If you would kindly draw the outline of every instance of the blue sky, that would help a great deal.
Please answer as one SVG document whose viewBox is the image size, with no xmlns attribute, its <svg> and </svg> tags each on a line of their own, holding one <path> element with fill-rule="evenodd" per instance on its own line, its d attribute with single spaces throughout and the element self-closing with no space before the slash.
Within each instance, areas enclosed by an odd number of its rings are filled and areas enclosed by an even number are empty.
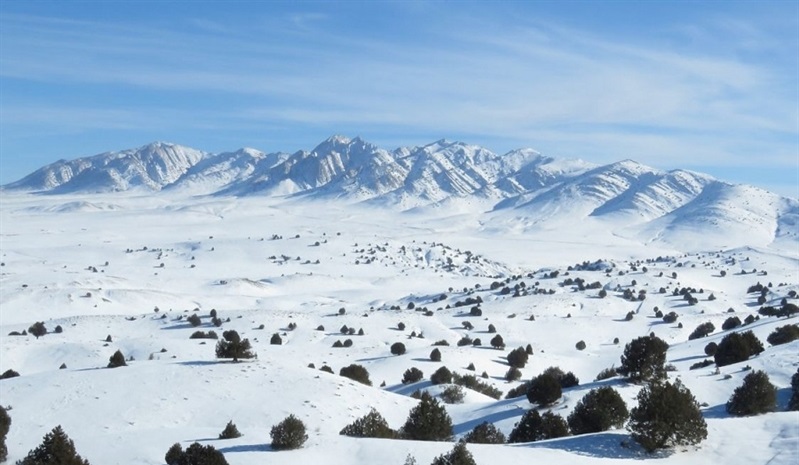
<svg viewBox="0 0 799 465">
<path fill-rule="evenodd" d="M 269 152 L 309 149 L 332 134 L 358 135 L 386 149 L 447 139 L 482 145 L 498 153 L 529 146 L 551 156 L 582 158 L 599 164 L 629 158 L 661 169 L 686 168 L 705 172 L 725 180 L 753 184 L 799 198 L 799 2 L 656 1 L 446 2 L 323 2 L 59 1 L 0 1 L 0 183 L 11 182 L 47 163 L 166 140 L 214 152 L 249 146 Z"/>
</svg>

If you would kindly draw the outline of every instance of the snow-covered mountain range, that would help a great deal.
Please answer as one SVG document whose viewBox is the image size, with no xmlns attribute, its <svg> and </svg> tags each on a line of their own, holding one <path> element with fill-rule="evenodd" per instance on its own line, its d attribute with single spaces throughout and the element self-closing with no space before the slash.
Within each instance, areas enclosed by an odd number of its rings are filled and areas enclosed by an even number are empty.
<svg viewBox="0 0 799 465">
<path fill-rule="evenodd" d="M 750 186 L 729 184 L 707 175 L 684 170 L 663 171 L 628 160 L 601 166 L 580 160 L 557 160 L 530 149 L 519 149 L 500 155 L 478 146 L 442 140 L 422 146 L 399 148 L 389 152 L 361 139 L 332 136 L 312 150 L 293 153 L 266 153 L 250 148 L 215 154 L 161 141 L 138 148 L 50 164 L 2 189 L 50 193 L 97 193 L 137 189 L 217 196 L 288 196 L 306 198 L 333 198 L 392 207 L 400 210 L 465 203 L 479 205 L 493 219 L 527 226 L 555 225 L 588 219 L 610 222 L 619 234 L 636 236 L 645 241 L 660 240 L 681 243 L 698 234 L 722 237 L 742 232 L 762 246 L 781 239 L 798 240 L 799 201 Z"/>
</svg>

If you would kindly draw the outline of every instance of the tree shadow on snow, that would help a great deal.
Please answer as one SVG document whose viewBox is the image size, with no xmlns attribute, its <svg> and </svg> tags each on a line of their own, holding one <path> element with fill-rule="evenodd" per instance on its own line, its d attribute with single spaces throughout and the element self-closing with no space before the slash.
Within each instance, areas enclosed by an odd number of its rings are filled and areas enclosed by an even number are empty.
<svg viewBox="0 0 799 465">
<path fill-rule="evenodd" d="M 648 454 L 626 434 L 608 433 L 596 433 L 525 444 L 523 447 L 555 449 L 559 449 L 579 455 L 602 458 L 648 460 L 649 459 L 666 458 L 673 454 L 673 450 L 667 449 Z"/>
<path fill-rule="evenodd" d="M 219 360 L 211 360 L 213 361 L 206 360 L 188 361 L 184 361 L 176 362 L 176 364 L 186 366 L 200 366 L 217 365 L 225 363 L 226 359 L 221 359 Z"/>
<path fill-rule="evenodd" d="M 220 452 L 224 454 L 228 453 L 245 452 L 269 452 L 273 450 L 270 444 L 248 444 L 246 445 L 239 445 L 220 448 L 216 449 Z"/>
<path fill-rule="evenodd" d="M 488 415 L 461 423 L 453 426 L 453 431 L 456 436 L 470 432 L 472 430 L 478 425 L 484 422 L 493 423 L 515 417 L 521 418 L 527 410 L 520 407 L 518 408 L 510 408 L 506 410 Z M 515 402 L 517 399 L 513 399 Z"/>
</svg>

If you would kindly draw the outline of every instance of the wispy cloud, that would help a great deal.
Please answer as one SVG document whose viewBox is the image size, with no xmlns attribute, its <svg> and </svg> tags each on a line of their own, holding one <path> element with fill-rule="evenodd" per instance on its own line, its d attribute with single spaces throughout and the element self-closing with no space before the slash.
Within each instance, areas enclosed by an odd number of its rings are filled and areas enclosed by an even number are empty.
<svg viewBox="0 0 799 465">
<path fill-rule="evenodd" d="M 286 12 L 233 25 L 224 19 L 194 18 L 172 28 L 152 24 L 108 23 L 17 15 L 3 15 L 0 51 L 0 77 L 6 81 L 35 82 L 71 91 L 95 85 L 107 92 L 133 92 L 172 110 L 159 124 L 206 127 L 213 120 L 222 127 L 262 125 L 327 129 L 342 128 L 398 139 L 396 132 L 471 136 L 577 155 L 582 151 L 635 158 L 656 165 L 677 165 L 711 161 L 743 165 L 763 162 L 751 154 L 757 151 L 779 166 L 795 166 L 799 92 L 795 85 L 797 60 L 775 63 L 719 50 L 719 39 L 744 37 L 746 50 L 775 50 L 774 36 L 743 18 L 713 18 L 706 24 L 682 24 L 670 28 L 674 47 L 663 41 L 634 43 L 605 33 L 528 20 L 515 21 L 512 25 L 490 18 L 458 17 L 439 20 L 425 8 L 425 23 L 403 34 L 370 35 L 356 29 L 357 21 L 329 12 Z M 17 127 L 56 123 L 70 105 L 55 105 L 34 96 L 3 96 L 3 124 Z M 147 104 L 105 109 L 87 93 L 75 106 L 85 111 L 84 127 L 145 127 Z M 713 47 L 685 47 L 686 36 L 697 42 L 712 42 Z M 21 113 L 22 104 L 36 108 Z"/>
</svg>

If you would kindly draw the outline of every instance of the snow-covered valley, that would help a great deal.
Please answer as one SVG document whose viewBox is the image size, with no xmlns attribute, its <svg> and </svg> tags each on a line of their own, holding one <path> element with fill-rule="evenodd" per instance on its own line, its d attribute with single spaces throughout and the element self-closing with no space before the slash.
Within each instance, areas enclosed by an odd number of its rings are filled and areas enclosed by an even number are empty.
<svg viewBox="0 0 799 465">
<path fill-rule="evenodd" d="M 598 191 L 587 176 L 577 182 L 563 181 L 545 194 L 516 193 L 499 209 L 492 195 L 457 195 L 411 206 L 348 195 L 198 195 L 197 188 L 41 195 L 4 189 L 0 211 L 0 373 L 13 368 L 22 376 L 0 380 L 0 404 L 11 408 L 12 425 L 7 439 L 10 463 L 22 458 L 60 423 L 90 463 L 161 464 L 172 443 L 214 445 L 231 464 L 402 464 L 410 453 L 420 465 L 451 449 L 454 443 L 355 438 L 339 435 L 341 429 L 374 408 L 398 429 L 418 401 L 410 395 L 419 388 L 440 396 L 443 386 L 432 386 L 428 377 L 442 365 L 461 375 L 474 374 L 503 393 L 499 400 L 466 388 L 463 402 L 447 405 L 456 440 L 486 420 L 508 435 L 531 404 L 524 396 L 506 400 L 506 393 L 553 365 L 574 373 L 581 381 L 547 409 L 565 417 L 590 389 L 612 385 L 632 409 L 641 386 L 617 377 L 594 382 L 600 370 L 619 365 L 626 342 L 653 333 L 668 343 L 669 379 L 681 379 L 701 404 L 709 435 L 699 446 L 682 447 L 650 455 L 631 442 L 625 429 L 522 444 L 467 445 L 479 465 L 498 461 L 611 465 L 645 458 L 673 464 L 794 464 L 799 462 L 799 413 L 786 411 L 792 376 L 799 366 L 799 341 L 773 346 L 765 342 L 771 332 L 797 318 L 762 317 L 741 328 L 721 330 L 726 318 L 756 316 L 762 305 L 779 307 L 784 299 L 795 304 L 799 283 L 799 244 L 794 222 L 798 203 L 752 188 L 719 184 L 663 200 L 663 185 L 697 186 L 705 178 L 678 174 L 648 180 L 637 192 L 619 196 L 632 182 L 604 173 L 605 187 L 622 186 L 609 203 L 610 191 Z M 777 411 L 742 419 L 728 415 L 723 407 L 750 368 L 767 372 L 778 391 Z M 748 361 L 720 367 L 689 368 L 706 358 L 704 346 L 742 329 L 754 331 L 766 350 Z M 258 358 L 235 363 L 215 357 L 216 340 L 188 338 L 194 331 L 232 330 L 249 339 Z M 307 424 L 309 440 L 300 450 L 271 451 L 269 429 L 291 413 Z M 531 344 L 533 351 L 519 381 L 506 381 L 508 351 Z M 337 374 L 349 364 L 364 365 L 374 386 L 366 386 Z M 215 439 L 231 419 L 244 435 L 236 439 Z M 39 320 L 49 329 L 45 337 L 17 336 Z M 702 339 L 687 339 L 695 327 L 711 321 L 716 330 Z M 402 384 L 403 373 L 413 366 L 425 373 L 422 382 Z M 117 349 L 130 359 L 127 367 L 104 368 Z M 440 363 L 429 360 L 433 343 L 443 340 Z M 747 290 L 758 282 L 767 287 L 764 302 Z M 693 305 L 672 290 L 695 288 Z M 667 323 L 654 313 L 677 312 L 677 322 Z M 480 297 L 480 316 L 471 315 L 469 300 Z M 500 333 L 506 348 L 492 348 L 488 341 Z M 390 347 L 401 341 L 407 353 L 393 356 Z M 582 289 L 578 282 L 599 283 L 599 288 Z M 191 314 L 201 317 L 197 328 L 186 320 Z M 212 309 L 222 322 L 218 329 L 211 321 Z M 427 187 L 411 186 L 417 197 Z M 276 332 L 283 344 L 269 343 Z M 332 346 L 349 339 L 350 347 Z"/>
</svg>

